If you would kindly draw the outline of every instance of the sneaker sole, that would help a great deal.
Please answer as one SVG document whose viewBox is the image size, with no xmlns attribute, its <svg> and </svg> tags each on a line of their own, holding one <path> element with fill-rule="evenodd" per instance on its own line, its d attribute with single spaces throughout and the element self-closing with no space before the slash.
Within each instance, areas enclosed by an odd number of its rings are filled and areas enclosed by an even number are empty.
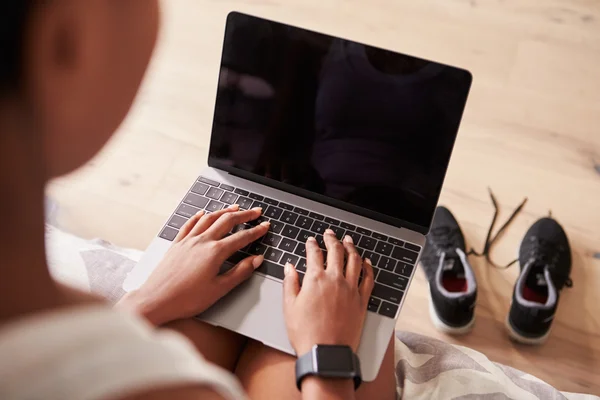
<svg viewBox="0 0 600 400">
<path fill-rule="evenodd" d="M 453 327 L 448 325 L 441 320 L 437 314 L 433 305 L 433 303 L 430 298 L 429 305 L 429 312 L 431 320 L 434 326 L 440 331 L 447 334 L 452 335 L 464 335 L 468 333 L 472 330 L 475 323 L 475 314 L 469 323 L 461 327 Z"/>
<path fill-rule="evenodd" d="M 508 332 L 509 337 L 514 341 L 521 344 L 533 346 L 540 345 L 544 344 L 547 340 L 550 334 L 550 330 L 544 335 L 540 337 L 536 338 L 527 337 L 523 336 L 517 332 L 515 330 L 511 325 L 509 317 L 507 316 L 505 325 Z"/>
</svg>

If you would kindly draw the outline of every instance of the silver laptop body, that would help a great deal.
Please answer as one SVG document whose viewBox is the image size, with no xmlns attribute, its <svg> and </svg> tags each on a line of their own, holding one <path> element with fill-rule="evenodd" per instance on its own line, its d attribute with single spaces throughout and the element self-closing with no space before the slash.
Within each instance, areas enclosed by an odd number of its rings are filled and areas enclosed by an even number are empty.
<svg viewBox="0 0 600 400">
<path fill-rule="evenodd" d="M 303 242 L 307 235 L 320 237 L 326 228 L 333 228 L 339 237 L 351 233 L 362 255 L 373 260 L 377 276 L 358 353 L 364 381 L 372 381 L 376 378 L 417 264 L 439 195 L 471 82 L 471 76 L 467 71 L 238 13 L 230 13 L 227 22 L 208 168 L 203 169 L 122 287 L 127 291 L 135 290 L 145 281 L 169 248 L 180 226 L 201 208 L 212 212 L 235 202 L 244 208 L 263 206 L 264 217 L 273 223 L 269 238 L 242 250 L 237 257 L 260 253 L 265 255 L 265 264 L 247 281 L 200 316 L 202 320 L 234 331 L 287 353 L 294 354 L 286 334 L 282 306 L 283 266 L 287 260 L 301 266 Z M 312 83 L 316 90 L 304 92 Z M 363 107 L 361 101 L 369 101 L 370 105 Z"/>
</svg>

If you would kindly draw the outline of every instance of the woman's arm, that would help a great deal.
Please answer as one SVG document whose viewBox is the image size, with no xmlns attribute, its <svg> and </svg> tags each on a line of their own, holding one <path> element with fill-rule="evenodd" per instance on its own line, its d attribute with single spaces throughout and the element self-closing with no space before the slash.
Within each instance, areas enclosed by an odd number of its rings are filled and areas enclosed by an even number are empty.
<svg viewBox="0 0 600 400">
<path fill-rule="evenodd" d="M 343 380 L 324 379 L 317 377 L 311 377 L 313 376 L 303 379 L 301 389 L 302 397 L 303 399 L 318 400 L 350 400 L 355 399 L 354 383 L 351 379 Z"/>
</svg>

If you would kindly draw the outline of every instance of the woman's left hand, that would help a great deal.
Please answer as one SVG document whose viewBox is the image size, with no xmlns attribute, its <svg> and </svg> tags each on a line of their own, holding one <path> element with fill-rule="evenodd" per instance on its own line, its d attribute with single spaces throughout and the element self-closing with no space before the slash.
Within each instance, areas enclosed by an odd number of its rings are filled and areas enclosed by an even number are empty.
<svg viewBox="0 0 600 400">
<path fill-rule="evenodd" d="M 137 290 L 129 293 L 119 302 L 118 306 L 132 309 L 143 315 L 153 324 L 160 325 L 179 319 L 196 316 L 206 310 L 234 288 L 251 276 L 254 270 L 262 264 L 264 256 L 249 256 L 240 262 L 225 274 L 219 275 L 219 270 L 223 263 L 233 254 L 266 234 L 271 224 L 265 222 L 253 228 L 240 231 L 229 236 L 225 236 L 236 226 L 256 219 L 263 213 L 260 208 L 240 212 L 236 205 L 229 208 L 206 215 L 202 212 L 191 218 L 181 229 L 172 246 L 145 283 Z"/>
</svg>

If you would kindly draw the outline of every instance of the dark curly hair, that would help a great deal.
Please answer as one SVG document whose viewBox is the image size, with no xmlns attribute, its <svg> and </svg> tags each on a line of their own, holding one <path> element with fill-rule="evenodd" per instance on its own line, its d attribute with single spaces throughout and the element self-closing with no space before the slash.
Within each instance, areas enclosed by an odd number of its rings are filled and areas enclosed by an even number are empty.
<svg viewBox="0 0 600 400">
<path fill-rule="evenodd" d="M 0 0 L 0 94 L 10 91 L 18 89 L 22 82 L 23 64 L 23 56 L 24 37 L 28 14 L 34 0 Z"/>
</svg>

